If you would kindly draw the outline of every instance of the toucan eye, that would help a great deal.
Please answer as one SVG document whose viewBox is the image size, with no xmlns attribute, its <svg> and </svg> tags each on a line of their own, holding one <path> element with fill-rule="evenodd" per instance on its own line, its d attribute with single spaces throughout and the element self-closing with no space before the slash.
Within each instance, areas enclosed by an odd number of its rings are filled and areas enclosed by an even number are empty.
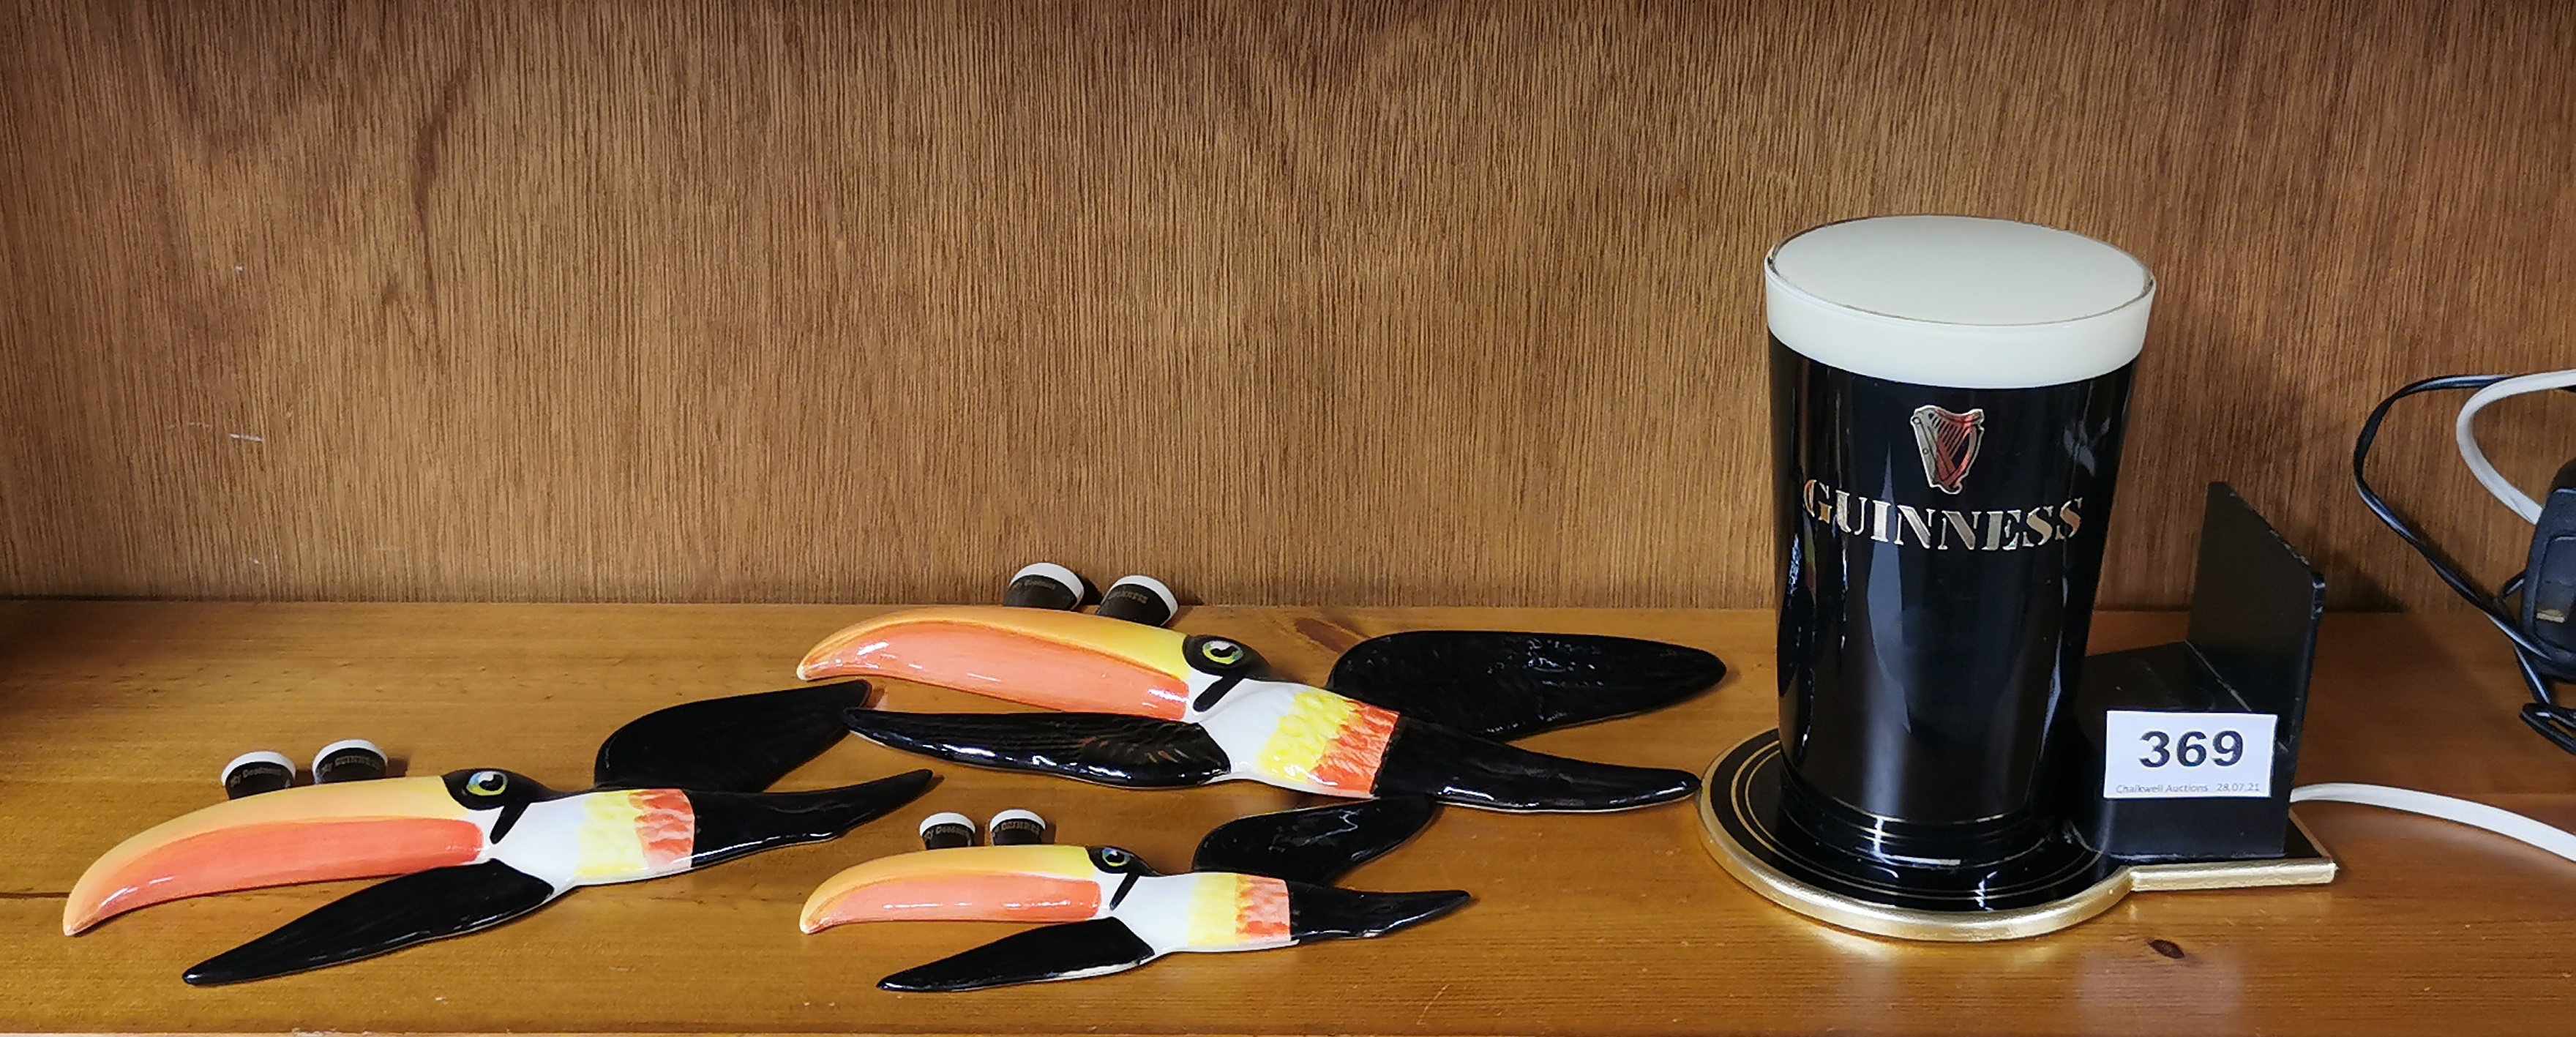
<svg viewBox="0 0 2576 1037">
<path fill-rule="evenodd" d="M 1211 640 L 1201 644 L 1201 656 L 1212 664 L 1220 666 L 1231 666 L 1241 662 L 1245 657 L 1245 650 L 1240 644 L 1222 640 Z"/>
<path fill-rule="evenodd" d="M 1093 866 L 1101 872 L 1125 876 L 1130 879 L 1157 874 L 1151 866 L 1131 852 L 1117 847 L 1096 846 L 1089 849 L 1089 859 Z"/>
<path fill-rule="evenodd" d="M 487 797 L 499 795 L 505 791 L 508 783 L 507 775 L 499 771 L 487 770 L 477 772 L 470 776 L 465 783 L 465 790 L 474 795 Z"/>
</svg>

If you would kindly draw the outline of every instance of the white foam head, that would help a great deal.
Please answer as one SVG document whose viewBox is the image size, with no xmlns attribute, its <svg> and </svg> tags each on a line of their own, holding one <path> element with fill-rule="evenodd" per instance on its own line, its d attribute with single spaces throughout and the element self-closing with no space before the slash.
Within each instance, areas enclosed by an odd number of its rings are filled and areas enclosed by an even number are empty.
<svg viewBox="0 0 2576 1037">
<path fill-rule="evenodd" d="M 1765 262 L 1766 307 L 1770 332 L 1792 350 L 1820 362 L 1871 377 L 1916 384 L 1968 388 L 2021 388 L 2068 383 L 2107 374 L 2135 360 L 2142 345 L 2156 281 L 2141 262 L 2113 246 L 2070 232 L 2014 221 L 1955 216 L 1890 216 L 1831 223 L 1796 235 L 1774 249 Z"/>
</svg>

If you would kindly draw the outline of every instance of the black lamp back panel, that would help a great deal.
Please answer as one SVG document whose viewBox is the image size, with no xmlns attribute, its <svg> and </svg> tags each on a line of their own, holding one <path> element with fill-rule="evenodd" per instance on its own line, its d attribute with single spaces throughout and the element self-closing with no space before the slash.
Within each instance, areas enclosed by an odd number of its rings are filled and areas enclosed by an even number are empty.
<svg viewBox="0 0 2576 1037">
<path fill-rule="evenodd" d="M 2082 750 L 2068 762 L 2070 800 L 2079 830 L 2090 847 L 2112 856 L 2138 860 L 2242 859 L 2280 857 L 2287 845 L 2289 796 L 2294 783 L 2318 625 L 2324 612 L 2325 580 L 2249 505 L 2226 484 L 2211 484 L 2208 494 L 2189 633 L 2186 641 L 2094 656 L 2086 660 L 2076 710 Z M 2105 715 L 2110 709 L 2191 713 L 2268 713 L 2276 718 L 2269 797 L 2115 799 L 2104 796 Z"/>
</svg>

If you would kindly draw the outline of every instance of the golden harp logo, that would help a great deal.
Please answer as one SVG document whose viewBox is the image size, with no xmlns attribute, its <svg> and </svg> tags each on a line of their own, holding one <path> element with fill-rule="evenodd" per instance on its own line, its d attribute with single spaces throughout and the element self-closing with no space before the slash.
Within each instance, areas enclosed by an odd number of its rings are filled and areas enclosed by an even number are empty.
<svg viewBox="0 0 2576 1037">
<path fill-rule="evenodd" d="M 1918 447 L 1926 479 L 1930 486 L 1952 495 L 1960 493 L 1963 480 L 1977 457 L 1984 432 L 1985 413 L 1982 408 L 1973 408 L 1965 413 L 1955 413 L 1933 405 L 1925 405 L 1914 410 L 1910 422 Z"/>
</svg>

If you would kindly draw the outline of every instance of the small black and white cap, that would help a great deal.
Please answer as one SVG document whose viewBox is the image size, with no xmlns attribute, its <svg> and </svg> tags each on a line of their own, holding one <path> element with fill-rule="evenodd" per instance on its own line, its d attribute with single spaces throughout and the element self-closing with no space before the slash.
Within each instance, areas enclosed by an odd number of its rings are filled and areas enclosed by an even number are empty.
<svg viewBox="0 0 2576 1037">
<path fill-rule="evenodd" d="M 296 772 L 292 760 L 276 751 L 262 750 L 242 754 L 226 764 L 219 777 L 229 799 L 237 799 L 252 795 L 285 789 L 293 785 Z"/>
<path fill-rule="evenodd" d="M 1043 817 L 1030 810 L 1014 808 L 1004 810 L 993 816 L 987 827 L 992 846 L 1043 844 L 1048 841 L 1049 828 Z"/>
<path fill-rule="evenodd" d="M 385 778 L 389 769 L 389 761 L 382 749 L 373 742 L 363 739 L 344 739 L 325 746 L 315 754 L 310 769 L 317 784 L 324 784 Z"/>
<path fill-rule="evenodd" d="M 1003 602 L 1006 606 L 1067 610 L 1078 608 L 1087 591 L 1084 581 L 1068 567 L 1049 562 L 1037 562 L 1024 567 L 1014 574 L 1007 588 Z"/>
<path fill-rule="evenodd" d="M 918 828 L 926 850 L 975 846 L 980 836 L 974 821 L 965 815 L 953 812 L 942 812 L 925 817 Z"/>
<path fill-rule="evenodd" d="M 1160 627 L 1170 622 L 1180 608 L 1177 598 L 1167 585 L 1152 577 L 1143 575 L 1128 575 L 1113 583 L 1104 593 L 1098 611 L 1100 616 Z"/>
</svg>

